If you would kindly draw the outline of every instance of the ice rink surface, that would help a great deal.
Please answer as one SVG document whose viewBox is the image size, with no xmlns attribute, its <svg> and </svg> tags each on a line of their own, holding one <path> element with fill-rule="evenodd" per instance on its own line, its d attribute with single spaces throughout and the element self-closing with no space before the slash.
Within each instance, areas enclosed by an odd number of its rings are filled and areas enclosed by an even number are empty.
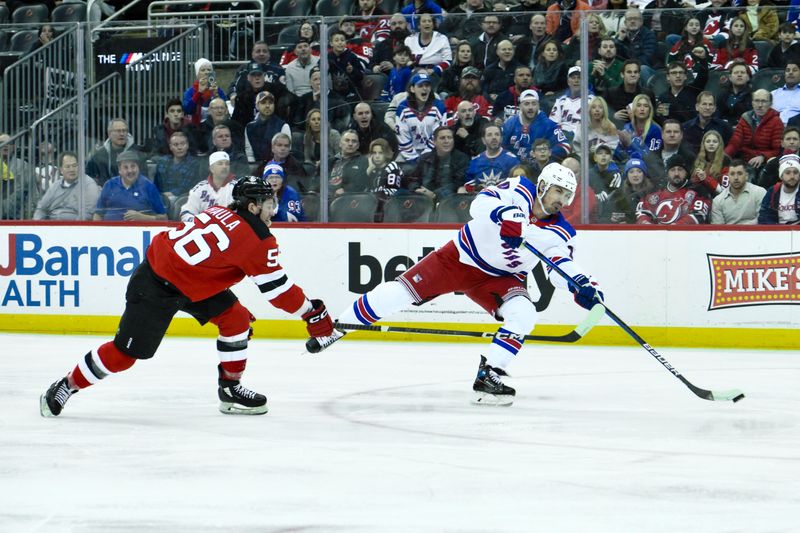
<svg viewBox="0 0 800 533">
<path fill-rule="evenodd" d="M 249 365 L 243 383 L 269 397 L 270 412 L 264 416 L 224 416 L 217 411 L 214 339 L 167 338 L 155 358 L 73 396 L 60 418 L 44 419 L 38 413 L 38 395 L 104 339 L 93 337 L 0 334 L 0 532 L 384 532 L 704 532 L 797 532 L 800 527 L 800 360 L 795 352 L 660 349 L 661 353 L 698 386 L 711 389 L 743 388 L 748 398 L 736 404 L 700 400 L 640 347 L 612 348 L 527 344 L 510 369 L 518 400 L 509 409 L 469 405 L 481 345 L 358 342 L 345 339 L 318 356 L 304 355 L 301 341 L 256 341 L 251 344 Z"/>
</svg>

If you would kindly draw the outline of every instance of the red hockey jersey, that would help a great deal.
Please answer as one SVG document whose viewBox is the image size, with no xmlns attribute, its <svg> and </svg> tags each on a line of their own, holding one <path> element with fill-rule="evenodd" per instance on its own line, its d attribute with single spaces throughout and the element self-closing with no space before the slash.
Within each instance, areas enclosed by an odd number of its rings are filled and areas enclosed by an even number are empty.
<svg viewBox="0 0 800 533">
<path fill-rule="evenodd" d="M 668 188 L 646 195 L 636 208 L 637 224 L 662 224 L 667 225 L 700 224 L 706 221 L 710 210 L 711 204 L 710 200 L 696 191 L 685 187 L 673 192 Z"/>
<path fill-rule="evenodd" d="M 272 305 L 289 313 L 296 313 L 305 302 L 304 292 L 288 278 L 278 261 L 279 251 L 277 242 L 266 225 L 254 216 L 250 220 L 223 207 L 214 206 L 197 215 L 194 221 L 156 235 L 146 253 L 147 259 L 156 275 L 170 282 L 193 301 L 203 300 L 229 288 L 240 281 L 246 276 L 250 276 Z"/>
</svg>

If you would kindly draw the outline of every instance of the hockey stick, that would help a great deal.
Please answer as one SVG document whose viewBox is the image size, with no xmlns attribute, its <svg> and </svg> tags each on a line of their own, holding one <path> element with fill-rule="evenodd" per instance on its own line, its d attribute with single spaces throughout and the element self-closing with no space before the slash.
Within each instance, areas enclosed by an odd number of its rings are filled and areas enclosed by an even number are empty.
<svg viewBox="0 0 800 533">
<path fill-rule="evenodd" d="M 338 329 L 349 330 L 358 330 L 382 332 L 410 333 L 487 338 L 495 337 L 496 333 L 453 330 L 419 328 L 338 323 L 334 326 Z M 524 335 L 523 340 L 550 342 L 567 343 L 576 342 L 588 333 L 599 321 L 605 313 L 604 307 L 600 303 L 592 308 L 586 318 L 569 333 L 557 336 L 531 335 Z"/>
<path fill-rule="evenodd" d="M 630 336 L 635 340 L 669 371 L 693 392 L 694 394 L 703 399 L 714 401 L 730 401 L 737 402 L 745 397 L 744 393 L 738 389 L 734 389 L 722 391 L 712 391 L 703 389 L 696 386 L 687 379 L 661 355 L 611 310 L 605 307 L 605 313 Z M 527 242 L 523 245 L 540 259 L 546 265 L 555 271 L 565 279 L 569 285 L 577 289 L 580 287 L 570 276 L 548 258 Z"/>
</svg>

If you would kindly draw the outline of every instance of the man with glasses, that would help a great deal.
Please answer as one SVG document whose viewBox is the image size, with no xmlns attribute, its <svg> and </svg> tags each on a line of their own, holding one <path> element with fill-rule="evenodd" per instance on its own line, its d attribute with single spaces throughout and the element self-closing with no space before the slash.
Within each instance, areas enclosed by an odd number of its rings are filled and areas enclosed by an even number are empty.
<svg viewBox="0 0 800 533">
<path fill-rule="evenodd" d="M 696 78 L 687 84 L 689 73 L 684 63 L 675 61 L 668 64 L 667 77 L 669 87 L 665 92 L 657 96 L 655 114 L 656 119 L 661 122 L 668 118 L 674 119 L 684 123 L 696 117 L 695 108 L 698 94 L 702 91 L 708 77 L 707 63 L 703 62 Z"/>
<path fill-rule="evenodd" d="M 778 112 L 771 108 L 772 100 L 771 93 L 765 89 L 754 90 L 752 101 L 753 109 L 743 114 L 738 123 L 730 140 L 725 148 L 725 153 L 732 158 L 743 158 L 751 168 L 758 170 L 771 158 L 779 155 L 781 151 L 781 137 L 783 130 L 783 123 Z"/>
<path fill-rule="evenodd" d="M 491 14 L 485 16 L 481 25 L 483 32 L 477 37 L 469 42 L 472 48 L 475 66 L 482 70 L 492 63 L 498 61 L 496 50 L 499 43 L 509 38 L 501 32 L 501 25 L 499 16 Z"/>
<path fill-rule="evenodd" d="M 641 81 L 645 84 L 653 74 L 658 65 L 657 53 L 657 41 L 655 33 L 649 28 L 643 25 L 643 17 L 638 8 L 629 8 L 625 15 L 625 27 L 620 29 L 617 35 L 619 50 L 620 54 L 629 59 L 636 59 L 642 64 Z"/>
<path fill-rule="evenodd" d="M 101 187 L 114 176 L 120 175 L 117 163 L 117 157 L 124 151 L 140 151 L 140 147 L 134 144 L 134 137 L 130 134 L 127 120 L 120 118 L 114 118 L 109 121 L 107 131 L 108 137 L 100 148 L 93 153 L 86 164 L 86 173 L 96 181 Z M 140 168 L 147 168 L 145 159 L 140 159 L 139 164 Z"/>
</svg>

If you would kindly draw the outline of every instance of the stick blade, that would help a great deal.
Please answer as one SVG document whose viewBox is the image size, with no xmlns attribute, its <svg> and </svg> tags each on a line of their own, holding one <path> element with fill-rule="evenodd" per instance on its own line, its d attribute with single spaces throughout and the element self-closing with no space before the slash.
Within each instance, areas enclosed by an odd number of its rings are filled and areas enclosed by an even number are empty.
<svg viewBox="0 0 800 533">
<path fill-rule="evenodd" d="M 709 397 L 705 398 L 706 399 L 714 401 L 728 401 L 737 402 L 745 398 L 744 392 L 739 389 L 729 389 L 731 390 L 719 391 L 709 391 Z"/>
</svg>

